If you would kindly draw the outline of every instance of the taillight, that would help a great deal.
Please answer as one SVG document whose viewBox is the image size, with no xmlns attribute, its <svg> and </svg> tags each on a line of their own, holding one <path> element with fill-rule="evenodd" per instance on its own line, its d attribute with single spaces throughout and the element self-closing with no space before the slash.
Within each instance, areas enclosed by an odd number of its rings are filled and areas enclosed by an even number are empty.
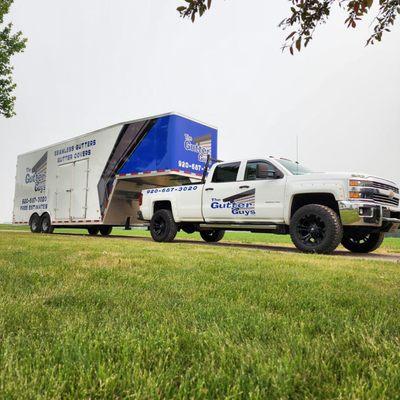
<svg viewBox="0 0 400 400">
<path fill-rule="evenodd" d="M 144 194 L 140 193 L 138 199 L 139 206 L 142 206 L 143 199 L 143 195 Z"/>
</svg>

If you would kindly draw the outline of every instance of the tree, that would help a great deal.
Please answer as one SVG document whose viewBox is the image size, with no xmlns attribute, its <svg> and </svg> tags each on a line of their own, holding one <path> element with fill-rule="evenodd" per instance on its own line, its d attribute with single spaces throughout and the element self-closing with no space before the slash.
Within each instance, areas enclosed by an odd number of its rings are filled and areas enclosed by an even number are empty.
<svg viewBox="0 0 400 400">
<path fill-rule="evenodd" d="M 280 22 L 279 27 L 286 29 L 293 29 L 287 37 L 282 47 L 283 50 L 288 49 L 292 55 L 296 48 L 299 52 L 303 46 L 306 47 L 312 39 L 316 28 L 327 21 L 334 6 L 338 6 L 345 10 L 347 15 L 345 22 L 348 28 L 356 28 L 357 22 L 363 19 L 369 12 L 373 4 L 374 0 L 288 0 L 291 5 L 291 15 Z M 394 23 L 397 17 L 400 13 L 400 0 L 379 0 L 379 7 L 378 14 L 374 20 L 373 32 L 367 41 L 366 45 L 373 44 L 377 41 L 381 41 L 384 32 L 390 32 L 390 28 Z M 202 16 L 211 6 L 213 0 L 185 0 L 186 4 L 179 7 L 177 9 L 182 17 L 189 17 L 194 22 L 197 15 Z"/>
<path fill-rule="evenodd" d="M 22 52 L 26 46 L 26 39 L 23 37 L 21 32 L 12 33 L 13 24 L 11 23 L 4 25 L 4 16 L 8 13 L 13 0 L 0 0 L 0 115 L 9 118 L 15 115 L 14 107 L 16 98 L 13 93 L 17 85 L 13 81 L 13 75 L 12 77 L 13 67 L 11 64 L 11 57 L 16 54 Z"/>
</svg>

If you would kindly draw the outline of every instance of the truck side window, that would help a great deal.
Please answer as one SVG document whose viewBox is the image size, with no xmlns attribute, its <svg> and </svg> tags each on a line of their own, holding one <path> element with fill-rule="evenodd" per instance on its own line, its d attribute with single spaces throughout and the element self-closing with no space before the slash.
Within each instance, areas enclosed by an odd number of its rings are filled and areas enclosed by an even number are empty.
<svg viewBox="0 0 400 400">
<path fill-rule="evenodd" d="M 224 164 L 217 166 L 214 172 L 212 182 L 216 183 L 227 182 L 232 182 L 236 181 L 240 165 L 240 162 L 236 162 L 234 163 Z"/>
<path fill-rule="evenodd" d="M 275 179 L 276 174 L 278 173 L 278 169 L 273 165 L 265 161 L 248 161 L 246 168 L 244 181 L 258 180 L 271 179 Z M 262 178 L 258 177 L 257 177 L 257 169 L 259 170 L 266 171 L 263 173 L 267 176 Z"/>
</svg>

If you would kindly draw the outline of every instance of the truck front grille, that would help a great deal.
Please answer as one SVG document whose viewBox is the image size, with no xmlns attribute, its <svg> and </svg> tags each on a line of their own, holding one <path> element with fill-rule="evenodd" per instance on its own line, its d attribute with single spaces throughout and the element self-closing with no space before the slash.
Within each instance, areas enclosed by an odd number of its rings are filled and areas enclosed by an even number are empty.
<svg viewBox="0 0 400 400">
<path fill-rule="evenodd" d="M 374 200 L 378 203 L 386 205 L 397 206 L 399 206 L 399 198 L 390 197 L 386 195 L 380 194 L 374 194 L 373 196 L 373 200 Z"/>
<path fill-rule="evenodd" d="M 380 189 L 392 191 L 398 194 L 399 192 L 399 188 L 395 186 L 390 185 L 381 183 L 380 182 L 372 181 L 371 184 L 372 187 Z"/>
</svg>

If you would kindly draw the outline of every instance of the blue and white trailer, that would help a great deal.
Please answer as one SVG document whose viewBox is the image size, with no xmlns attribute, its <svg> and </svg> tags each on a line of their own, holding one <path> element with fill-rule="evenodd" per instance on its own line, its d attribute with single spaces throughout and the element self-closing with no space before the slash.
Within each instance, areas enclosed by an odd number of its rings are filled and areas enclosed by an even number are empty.
<svg viewBox="0 0 400 400">
<path fill-rule="evenodd" d="M 201 180 L 208 156 L 217 159 L 217 129 L 211 126 L 175 113 L 170 113 L 162 115 L 121 123 L 44 148 L 18 156 L 13 214 L 13 224 L 28 224 L 33 232 L 51 233 L 55 227 L 86 227 L 91 235 L 100 232 L 105 235 L 110 233 L 113 226 L 124 226 L 138 224 L 139 199 L 141 191 L 148 188 L 160 188 L 187 184 Z"/>
</svg>

